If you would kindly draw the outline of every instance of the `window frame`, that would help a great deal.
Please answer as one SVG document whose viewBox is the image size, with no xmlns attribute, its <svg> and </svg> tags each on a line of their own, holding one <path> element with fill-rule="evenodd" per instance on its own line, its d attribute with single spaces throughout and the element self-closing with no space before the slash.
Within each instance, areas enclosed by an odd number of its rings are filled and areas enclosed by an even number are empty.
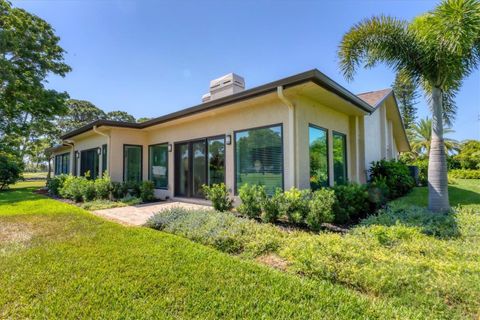
<svg viewBox="0 0 480 320">
<path fill-rule="evenodd" d="M 159 146 L 163 146 L 163 145 L 167 146 L 167 186 L 165 187 L 158 188 L 154 186 L 155 190 L 168 190 L 169 185 L 170 173 L 170 167 L 169 163 L 170 159 L 169 154 L 172 152 L 169 152 L 168 147 L 168 142 L 164 142 L 160 143 L 152 144 L 148 145 L 148 181 L 152 181 L 153 182 L 151 179 L 151 147 Z"/>
<path fill-rule="evenodd" d="M 285 191 L 285 167 L 284 140 L 284 136 L 283 123 L 276 123 L 272 124 L 247 128 L 233 131 L 233 143 L 232 143 L 234 150 L 234 184 L 233 188 L 235 197 L 238 195 L 237 178 L 237 165 L 238 167 L 237 158 L 237 141 L 236 137 L 238 133 L 259 129 L 266 129 L 276 127 L 280 127 L 281 141 L 281 151 L 282 159 L 281 164 L 282 178 L 281 189 Z"/>
<path fill-rule="evenodd" d="M 70 172 L 70 153 L 72 152 L 66 152 L 64 153 L 63 153 L 55 155 L 54 174 L 56 175 L 69 174 Z M 63 166 L 64 158 L 67 157 L 68 155 L 68 160 L 66 163 L 66 172 L 63 172 Z M 61 160 L 59 163 L 58 159 L 62 159 Z M 56 170 L 59 168 L 60 166 L 60 170 Z"/>
<path fill-rule="evenodd" d="M 103 177 L 105 173 L 106 171 L 107 173 L 108 161 L 108 146 L 107 144 L 103 144 L 101 147 L 101 153 L 102 159 L 101 157 L 102 168 L 101 177 Z"/>
<path fill-rule="evenodd" d="M 98 163 L 98 171 L 101 171 L 100 170 L 100 158 L 98 154 L 98 148 L 100 147 L 96 147 L 87 149 L 81 150 L 79 150 L 80 168 L 79 176 L 85 176 L 84 174 L 82 175 L 82 153 L 85 152 L 90 151 L 94 151 L 95 154 L 96 152 Z M 94 180 L 100 177 L 102 177 L 101 176 L 100 172 L 97 172 L 97 173 L 96 177 L 92 177 L 92 175 L 89 177 Z"/>
<path fill-rule="evenodd" d="M 325 131 L 326 137 L 326 143 L 327 163 L 327 187 L 329 187 L 330 186 L 333 179 L 330 175 L 330 154 L 329 135 L 330 131 L 332 131 L 332 140 L 333 138 L 333 133 L 334 131 L 321 126 L 316 125 L 312 123 L 309 123 L 308 126 L 309 131 L 308 136 L 309 156 L 309 177 L 310 175 L 310 170 L 311 166 L 310 163 L 310 128 L 321 130 Z M 310 188 L 311 190 L 311 185 L 309 181 Z"/>
<path fill-rule="evenodd" d="M 125 175 L 126 171 L 125 170 L 125 153 L 126 147 L 140 147 L 140 153 L 141 157 L 140 162 L 140 180 L 135 182 L 141 183 L 143 180 L 143 145 L 131 144 L 123 144 L 123 152 L 122 156 L 123 160 L 123 182 L 127 182 Z"/>
<path fill-rule="evenodd" d="M 346 185 L 349 181 L 348 170 L 348 138 L 347 134 L 338 131 L 332 130 L 332 157 L 333 163 L 332 161 L 333 171 L 333 181 L 334 185 L 336 183 L 335 178 L 335 171 L 334 156 L 333 154 L 334 150 L 333 145 L 334 141 L 334 137 L 335 135 L 342 136 L 344 139 L 344 148 L 345 152 L 344 153 L 345 173 L 345 182 L 344 182 Z"/>
</svg>

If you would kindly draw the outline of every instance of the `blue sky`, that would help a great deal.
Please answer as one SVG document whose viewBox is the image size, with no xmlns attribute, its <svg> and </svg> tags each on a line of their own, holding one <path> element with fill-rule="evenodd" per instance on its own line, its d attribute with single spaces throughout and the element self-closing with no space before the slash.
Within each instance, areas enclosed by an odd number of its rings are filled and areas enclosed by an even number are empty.
<svg viewBox="0 0 480 320">
<path fill-rule="evenodd" d="M 317 68 L 351 91 L 357 93 L 390 87 L 395 73 L 381 66 L 368 70 L 360 70 L 353 82 L 347 83 L 339 72 L 336 51 L 342 36 L 353 24 L 364 18 L 383 13 L 408 20 L 434 7 L 437 1 L 392 0 L 374 1 L 209 1 L 93 1 L 13 1 L 14 5 L 24 8 L 49 22 L 61 38 L 61 45 L 67 52 L 66 61 L 74 70 L 64 78 L 51 77 L 49 86 L 69 93 L 72 98 L 88 100 L 104 110 L 124 110 L 138 117 L 155 117 L 198 104 L 202 95 L 207 92 L 210 80 L 230 72 L 236 72 L 244 77 L 248 88 L 311 69 Z M 480 139 L 480 74 L 478 70 L 466 80 L 457 100 L 459 111 L 454 126 L 455 133 L 449 136 L 458 139 Z M 422 96 L 418 105 L 420 118 L 429 113 Z"/>
</svg>

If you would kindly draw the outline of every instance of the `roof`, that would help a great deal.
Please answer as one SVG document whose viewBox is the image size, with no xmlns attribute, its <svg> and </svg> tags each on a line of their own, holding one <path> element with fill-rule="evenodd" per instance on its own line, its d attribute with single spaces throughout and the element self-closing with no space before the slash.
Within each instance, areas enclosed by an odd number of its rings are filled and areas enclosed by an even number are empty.
<svg viewBox="0 0 480 320">
<path fill-rule="evenodd" d="M 392 89 L 390 88 L 386 88 L 381 90 L 373 91 L 357 94 L 357 96 L 361 99 L 366 102 L 374 108 L 377 108 L 385 98 L 387 98 L 392 91 Z"/>
<path fill-rule="evenodd" d="M 249 99 L 276 91 L 278 86 L 282 86 L 284 89 L 308 82 L 312 82 L 332 92 L 365 112 L 370 113 L 374 111 L 370 104 L 352 93 L 316 69 L 313 69 L 308 71 L 252 88 L 241 92 L 207 102 L 185 109 L 162 116 L 140 123 L 134 123 L 105 120 L 97 120 L 84 126 L 69 132 L 61 136 L 62 139 L 67 139 L 88 131 L 93 129 L 94 126 L 106 126 L 123 127 L 141 129 L 205 111 L 225 106 L 229 104 Z"/>
</svg>

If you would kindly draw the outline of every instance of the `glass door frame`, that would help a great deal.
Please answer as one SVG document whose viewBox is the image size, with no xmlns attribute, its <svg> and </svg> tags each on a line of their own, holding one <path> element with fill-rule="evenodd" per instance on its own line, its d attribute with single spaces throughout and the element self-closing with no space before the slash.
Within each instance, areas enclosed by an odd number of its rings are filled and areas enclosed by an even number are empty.
<svg viewBox="0 0 480 320">
<path fill-rule="evenodd" d="M 224 143 L 224 164 L 223 168 L 224 174 L 224 179 L 223 183 L 225 183 L 226 173 L 226 146 L 225 135 L 214 135 L 216 136 L 211 136 L 176 142 L 174 144 L 174 194 L 175 197 L 181 197 L 194 198 L 201 199 L 205 197 L 201 196 L 195 196 L 193 193 L 193 148 L 193 144 L 201 142 L 205 143 L 205 179 L 206 179 L 205 183 L 208 183 L 209 172 L 209 153 L 208 144 L 209 140 L 222 139 Z M 179 152 L 179 148 L 183 145 L 188 145 L 188 168 L 187 187 L 186 194 L 179 194 L 180 180 L 180 167 L 179 163 L 180 159 Z"/>
</svg>

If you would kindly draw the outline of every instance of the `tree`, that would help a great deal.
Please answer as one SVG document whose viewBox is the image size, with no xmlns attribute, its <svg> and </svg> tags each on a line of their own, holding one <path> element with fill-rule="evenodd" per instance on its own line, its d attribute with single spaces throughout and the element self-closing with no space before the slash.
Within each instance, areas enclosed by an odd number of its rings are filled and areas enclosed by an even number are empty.
<svg viewBox="0 0 480 320">
<path fill-rule="evenodd" d="M 137 123 L 140 123 L 145 122 L 152 119 L 153 118 L 146 117 L 142 117 L 137 119 Z"/>
<path fill-rule="evenodd" d="M 44 88 L 47 76 L 53 74 L 64 77 L 71 69 L 64 61 L 64 51 L 58 44 L 59 40 L 51 26 L 44 20 L 21 9 L 12 7 L 10 3 L 4 0 L 0 0 L 0 140 L 3 150 L 14 153 L 21 157 L 25 151 L 23 142 L 31 140 L 33 134 L 43 131 L 38 127 L 49 122 L 66 111 L 65 100 L 69 97 L 66 93 Z"/>
<path fill-rule="evenodd" d="M 23 166 L 21 161 L 13 155 L 0 151 L 0 191 L 6 189 L 10 185 L 16 183 L 21 177 L 21 173 L 23 169 Z"/>
<path fill-rule="evenodd" d="M 401 72 L 416 87 L 420 87 L 428 97 L 432 114 L 432 132 L 428 171 L 429 191 L 429 209 L 438 212 L 449 211 L 447 165 L 443 134 L 443 123 L 450 124 L 455 111 L 454 98 L 461 86 L 462 80 L 478 67 L 480 60 L 480 2 L 475 0 L 443 0 L 435 9 L 417 17 L 411 23 L 388 16 L 376 16 L 362 21 L 354 26 L 344 35 L 339 48 L 340 66 L 345 77 L 351 81 L 361 63 L 368 69 L 382 62 L 397 72 Z"/>
<path fill-rule="evenodd" d="M 412 126 L 410 131 L 411 139 L 410 139 L 412 150 L 417 155 L 424 155 L 428 156 L 431 147 L 432 127 L 432 120 L 428 117 L 419 121 Z M 450 153 L 454 151 L 458 150 L 458 143 L 456 140 L 444 137 L 444 142 L 446 154 Z M 449 128 L 444 128 L 444 135 L 455 132 Z"/>
<path fill-rule="evenodd" d="M 132 123 L 136 122 L 136 121 L 135 117 L 131 115 L 124 111 L 111 111 L 106 114 L 106 119 L 111 120 L 125 122 L 132 122 Z"/>
<path fill-rule="evenodd" d="M 96 120 L 106 118 L 105 112 L 97 107 L 92 103 L 88 101 L 82 100 L 71 99 L 67 101 L 68 110 L 67 114 L 59 119 L 58 124 L 59 127 L 62 132 L 67 132 L 81 127 Z"/>
<path fill-rule="evenodd" d="M 415 123 L 416 119 L 416 113 L 417 109 L 415 105 L 417 102 L 418 94 L 416 88 L 412 82 L 405 78 L 401 73 L 397 73 L 395 80 L 392 86 L 399 105 L 400 110 L 403 122 L 405 129 L 409 130 Z"/>
<path fill-rule="evenodd" d="M 463 169 L 480 169 L 480 141 L 476 140 L 467 140 L 462 143 L 458 154 L 453 158 L 458 161 Z"/>
</svg>

